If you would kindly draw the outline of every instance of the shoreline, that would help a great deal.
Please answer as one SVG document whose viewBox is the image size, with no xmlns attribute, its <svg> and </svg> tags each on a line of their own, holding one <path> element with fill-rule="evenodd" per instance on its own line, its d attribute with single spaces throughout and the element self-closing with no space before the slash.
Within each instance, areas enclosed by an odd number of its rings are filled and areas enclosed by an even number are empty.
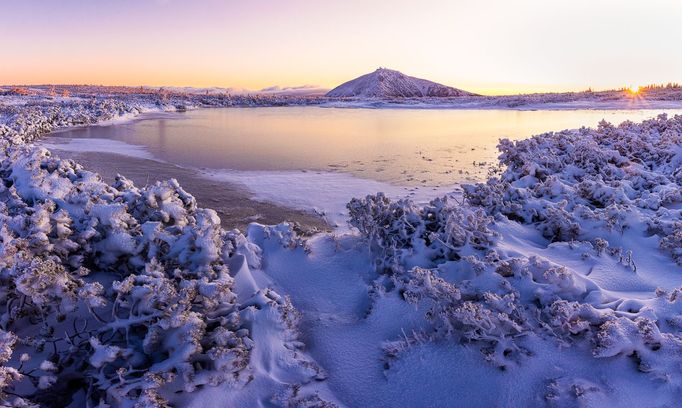
<svg viewBox="0 0 682 408">
<path fill-rule="evenodd" d="M 348 230 L 346 204 L 354 197 L 362 197 L 383 190 L 391 199 L 410 198 L 417 204 L 423 204 L 437 196 L 453 196 L 461 199 L 461 184 L 474 181 L 465 181 L 439 186 L 422 185 L 416 186 L 396 184 L 358 176 L 353 173 L 331 172 L 323 170 L 252 170 L 208 169 L 202 167 L 182 166 L 156 157 L 143 146 L 106 138 L 98 139 L 60 137 L 67 131 L 86 127 L 86 125 L 60 128 L 41 137 L 37 144 L 54 151 L 61 157 L 72 159 L 100 174 L 109 184 L 118 172 L 134 181 L 137 186 L 142 186 L 149 182 L 177 178 L 197 199 L 201 207 L 217 209 L 225 228 L 237 227 L 243 230 L 250 222 L 276 224 L 289 220 L 302 226 L 303 231 L 334 231 L 342 233 Z M 128 115 L 96 124 L 93 126 L 109 126 L 162 118 L 182 119 L 185 112 L 151 109 L 135 115 Z M 214 190 L 221 190 L 222 200 L 216 200 L 210 196 Z M 188 110 L 212 109 L 210 107 L 195 107 Z M 297 105 L 280 107 L 285 108 L 301 107 Z M 211 107 L 216 110 L 230 107 Z M 121 161 L 127 163 L 120 167 Z M 326 107 L 318 105 L 310 107 Z"/>
<path fill-rule="evenodd" d="M 110 151 L 105 151 L 105 145 L 95 150 L 79 150 L 80 147 L 47 142 L 40 144 L 62 158 L 70 159 L 99 174 L 107 183 L 111 183 L 118 173 L 130 179 L 139 187 L 152 182 L 175 178 L 191 193 L 196 197 L 201 207 L 215 209 L 221 216 L 223 226 L 229 229 L 235 226 L 243 230 L 251 221 L 271 225 L 289 221 L 299 224 L 306 235 L 314 231 L 343 233 L 348 231 L 346 204 L 356 197 L 362 197 L 382 191 L 391 199 L 409 198 L 417 204 L 425 204 L 433 198 L 446 196 L 461 199 L 461 183 L 439 186 L 407 186 L 388 183 L 369 178 L 361 178 L 351 173 L 320 171 L 285 171 L 212 169 L 185 167 L 153 157 L 143 147 L 136 149 L 136 145 L 112 146 Z M 217 191 L 224 195 L 221 200 L 213 199 Z M 220 203 L 230 203 L 221 207 Z"/>
<path fill-rule="evenodd" d="M 319 215 L 306 211 L 252 199 L 249 191 L 238 184 L 225 181 L 216 181 L 202 175 L 197 171 L 172 164 L 147 158 L 136 157 L 114 153 L 92 152 L 78 152 L 47 148 L 60 158 L 73 160 L 87 170 L 99 174 L 106 183 L 111 184 L 116 176 L 120 174 L 133 182 L 136 186 L 141 187 L 159 181 L 175 179 L 191 194 L 196 198 L 199 207 L 214 209 L 220 217 L 222 226 L 228 230 L 236 228 L 244 232 L 251 221 L 267 225 L 274 225 L 287 221 L 293 223 L 302 234 L 308 236 L 320 232 L 330 231 L 330 225 Z"/>
<path fill-rule="evenodd" d="M 144 120 L 155 119 L 155 117 L 150 117 L 148 116 L 163 114 L 171 115 L 185 112 L 181 112 L 164 110 L 158 109 L 160 110 L 146 110 L 136 114 L 124 114 L 110 119 L 95 123 L 60 127 L 40 136 L 39 141 L 42 141 L 44 138 L 77 129 L 84 129 L 90 127 L 102 127 L 127 124 Z M 196 108 L 199 109 L 206 109 L 204 108 Z"/>
<path fill-rule="evenodd" d="M 177 179 L 181 185 L 188 186 L 188 190 L 197 200 L 198 206 L 215 210 L 220 217 L 222 226 L 228 230 L 236 228 L 244 232 L 250 223 L 257 222 L 269 225 L 291 222 L 301 235 L 310 236 L 320 232 L 328 232 L 333 227 L 322 216 L 309 211 L 288 207 L 272 203 L 253 200 L 248 190 L 238 184 L 226 181 L 216 182 L 207 177 L 200 175 L 198 170 L 186 168 L 159 160 L 150 155 L 142 146 L 138 146 L 142 154 L 110 153 L 91 151 L 80 151 L 60 149 L 57 145 L 43 142 L 50 137 L 59 138 L 59 134 L 75 129 L 91 127 L 120 125 L 157 118 L 158 114 L 176 116 L 182 112 L 149 109 L 136 114 L 127 114 L 97 123 L 62 127 L 40 136 L 33 144 L 46 148 L 63 159 L 70 159 L 81 165 L 84 169 L 98 174 L 106 183 L 111 184 L 116 176 L 120 174 L 134 182 L 137 187 L 158 181 Z M 124 162 L 125 172 L 116 170 Z M 198 107 L 190 110 L 207 109 L 211 108 Z M 138 150 L 136 144 L 129 147 Z"/>
<path fill-rule="evenodd" d="M 675 109 L 682 109 L 682 101 L 671 100 L 641 100 L 634 104 L 627 100 L 622 100 L 606 102 L 591 101 L 551 102 L 543 102 L 522 104 L 515 106 L 510 106 L 502 104 L 496 104 L 484 101 L 478 102 L 449 102 L 437 103 L 427 100 L 414 100 L 358 99 L 360 100 L 330 101 L 315 105 L 308 105 L 328 109 L 395 109 L 399 110 L 403 109 L 446 110 L 490 110 L 513 111 L 569 111 L 578 110 L 613 111 Z M 645 105 L 643 102 L 651 103 Z M 296 106 L 289 105 L 283 107 Z"/>
</svg>

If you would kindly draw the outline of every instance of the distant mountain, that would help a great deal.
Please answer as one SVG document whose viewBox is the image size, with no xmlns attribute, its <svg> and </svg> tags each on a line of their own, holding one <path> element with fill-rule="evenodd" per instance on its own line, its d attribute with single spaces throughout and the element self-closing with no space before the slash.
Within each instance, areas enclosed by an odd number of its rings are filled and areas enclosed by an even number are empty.
<svg viewBox="0 0 682 408">
<path fill-rule="evenodd" d="M 310 96 L 323 96 L 330 89 L 314 85 L 302 85 L 304 86 L 283 87 L 277 86 L 273 86 L 266 88 L 264 88 L 256 93 L 266 95 L 289 96 L 307 97 Z"/>
<path fill-rule="evenodd" d="M 191 94 L 213 95 L 218 94 L 245 95 L 285 96 L 311 97 L 324 95 L 328 90 L 328 88 L 324 88 L 314 85 L 305 85 L 301 86 L 286 87 L 274 86 L 257 90 L 229 87 L 230 88 L 214 87 L 184 87 L 172 86 L 158 87 L 144 86 L 143 88 L 154 90 L 161 89 L 167 91 Z"/>
<path fill-rule="evenodd" d="M 332 97 L 364 97 L 368 98 L 375 97 L 381 98 L 404 97 L 451 97 L 475 95 L 469 92 L 443 85 L 430 81 L 405 75 L 398 71 L 382 68 L 380 68 L 375 71 L 342 84 L 328 92 L 325 96 Z"/>
</svg>

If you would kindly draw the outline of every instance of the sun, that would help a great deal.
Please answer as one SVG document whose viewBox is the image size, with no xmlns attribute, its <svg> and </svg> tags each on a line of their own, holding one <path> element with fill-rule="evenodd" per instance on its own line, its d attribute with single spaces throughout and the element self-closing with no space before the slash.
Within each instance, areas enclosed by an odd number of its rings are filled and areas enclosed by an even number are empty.
<svg viewBox="0 0 682 408">
<path fill-rule="evenodd" d="M 634 86 L 627 87 L 627 92 L 632 95 L 637 95 L 641 93 L 642 87 L 636 85 Z"/>
</svg>

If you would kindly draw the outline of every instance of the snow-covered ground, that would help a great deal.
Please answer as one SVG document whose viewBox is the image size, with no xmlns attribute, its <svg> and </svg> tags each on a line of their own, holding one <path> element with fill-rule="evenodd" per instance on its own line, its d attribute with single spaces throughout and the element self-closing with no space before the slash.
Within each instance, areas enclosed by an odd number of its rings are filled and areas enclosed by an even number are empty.
<svg viewBox="0 0 682 408">
<path fill-rule="evenodd" d="M 66 140 L 62 138 L 53 142 L 49 139 L 41 142 L 41 146 L 57 151 L 62 150 L 76 152 L 109 152 L 144 159 L 153 159 L 154 157 L 144 147 L 130 144 L 115 140 L 99 138 L 74 138 Z"/>
<path fill-rule="evenodd" d="M 30 142 L 59 127 L 90 124 L 155 107 L 124 96 L 101 99 L 0 105 L 0 333 L 0 385 L 5 406 L 97 406 L 284 406 L 288 407 L 375 406 L 676 406 L 682 389 L 682 296 L 682 117 L 656 119 L 543 134 L 524 140 L 500 142 L 502 172 L 484 183 L 463 186 L 463 195 L 416 204 L 393 190 L 386 195 L 364 190 L 347 204 L 351 229 L 300 239 L 289 225 L 267 226 L 253 224 L 244 232 L 223 230 L 213 210 L 197 208 L 196 201 L 173 180 L 139 188 L 121 176 L 111 186 L 70 160 L 62 160 Z M 344 175 L 300 174 L 309 187 L 301 191 L 286 191 L 291 178 L 259 185 L 257 197 L 274 200 L 288 192 L 302 195 L 295 204 L 332 208 L 334 222 L 341 222 L 339 202 L 357 187 Z M 258 174 L 241 173 L 243 184 L 258 184 Z"/>
</svg>

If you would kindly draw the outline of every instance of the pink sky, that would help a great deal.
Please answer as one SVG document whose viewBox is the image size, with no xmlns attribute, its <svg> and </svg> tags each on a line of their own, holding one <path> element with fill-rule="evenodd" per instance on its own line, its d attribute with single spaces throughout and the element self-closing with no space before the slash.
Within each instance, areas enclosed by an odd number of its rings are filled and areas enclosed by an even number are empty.
<svg viewBox="0 0 682 408">
<path fill-rule="evenodd" d="M 20 1 L 0 0 L 1 37 L 0 84 L 88 83 L 114 85 L 218 86 L 257 89 L 274 85 L 287 86 L 311 84 L 329 87 L 382 66 L 472 91 L 491 94 L 559 90 L 580 90 L 590 87 L 598 89 L 674 81 L 682 82 L 682 57 L 677 44 L 682 36 L 682 25 L 677 22 L 682 13 L 682 2 L 661 0 L 642 1 L 578 0 L 395 1 L 382 0 L 310 1 L 257 1 L 102 0 Z"/>
</svg>

